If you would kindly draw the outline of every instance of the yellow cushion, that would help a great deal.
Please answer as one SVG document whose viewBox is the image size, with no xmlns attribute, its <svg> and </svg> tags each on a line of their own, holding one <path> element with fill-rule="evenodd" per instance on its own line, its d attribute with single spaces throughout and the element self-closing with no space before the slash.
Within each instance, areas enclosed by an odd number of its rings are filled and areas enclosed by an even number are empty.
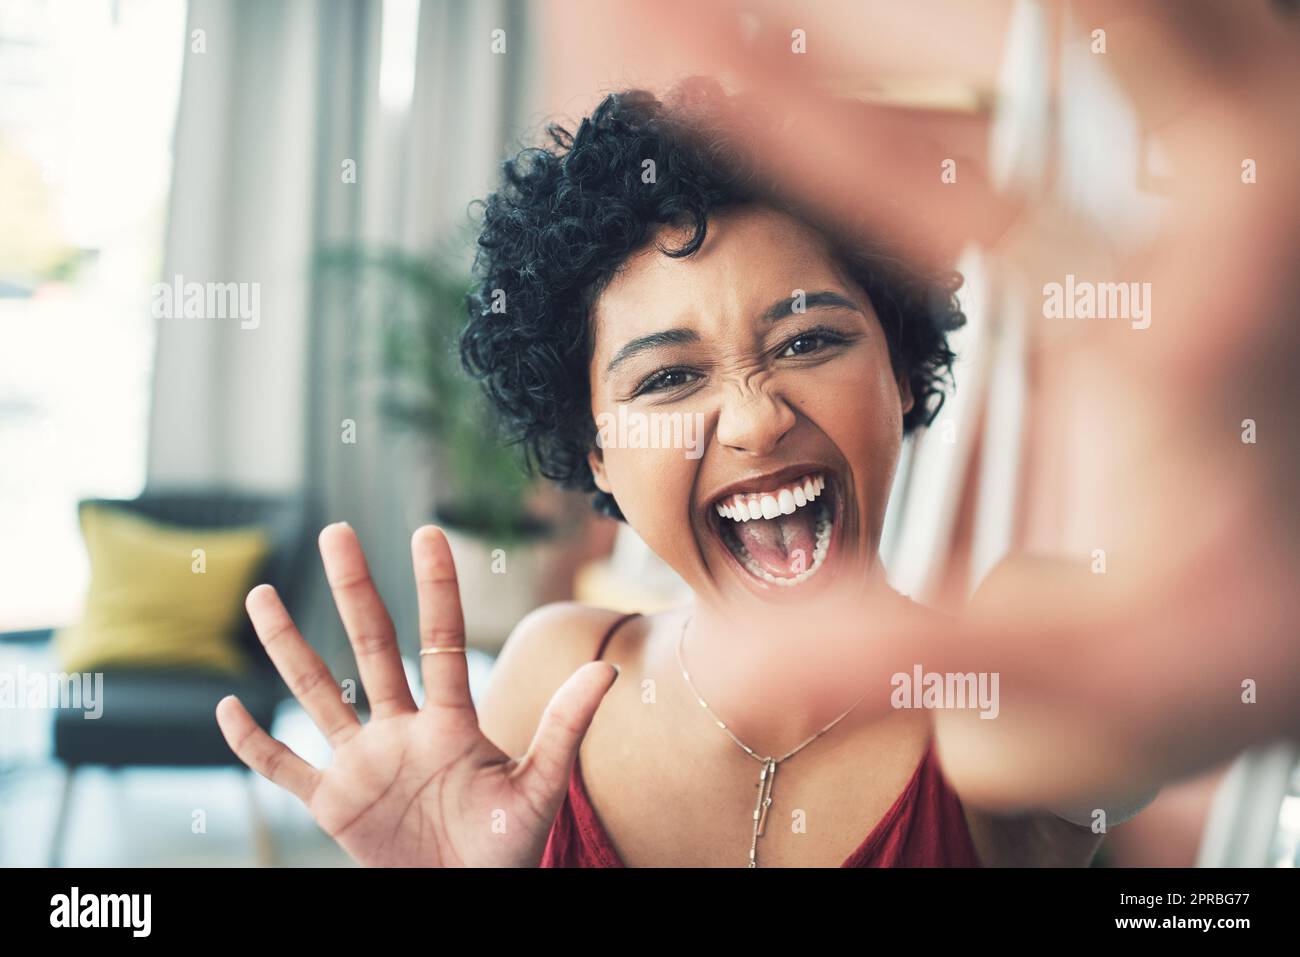
<svg viewBox="0 0 1300 957">
<path fill-rule="evenodd" d="M 195 668 L 238 675 L 250 665 L 236 641 L 244 613 L 243 600 L 272 545 L 267 532 L 256 526 L 208 529 L 163 524 L 119 508 L 87 504 L 80 509 L 81 526 L 90 561 L 91 579 L 82 622 L 57 632 L 54 643 L 63 670 L 71 672 L 97 671 L 109 667 L 158 667 Z"/>
</svg>

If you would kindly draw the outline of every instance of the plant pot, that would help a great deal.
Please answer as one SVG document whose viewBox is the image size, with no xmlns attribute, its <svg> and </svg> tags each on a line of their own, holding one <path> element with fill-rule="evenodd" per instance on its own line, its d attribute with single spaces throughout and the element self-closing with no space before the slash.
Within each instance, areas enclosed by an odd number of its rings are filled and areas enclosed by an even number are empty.
<svg viewBox="0 0 1300 957">
<path fill-rule="evenodd" d="M 468 645 L 495 656 L 519 620 L 543 603 L 547 570 L 555 558 L 559 545 L 551 525 L 542 519 L 528 518 L 510 540 L 499 540 L 464 522 L 455 506 L 437 506 L 434 519 L 446 534 L 455 561 Z"/>
</svg>

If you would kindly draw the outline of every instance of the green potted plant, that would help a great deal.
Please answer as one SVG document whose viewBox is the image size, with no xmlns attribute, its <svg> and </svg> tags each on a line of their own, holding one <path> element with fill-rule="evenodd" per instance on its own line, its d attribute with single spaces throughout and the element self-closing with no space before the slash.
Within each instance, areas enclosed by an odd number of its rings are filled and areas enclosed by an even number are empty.
<svg viewBox="0 0 1300 957">
<path fill-rule="evenodd" d="M 390 249 L 367 250 L 349 246 L 322 249 L 317 257 L 319 267 L 379 293 L 382 307 L 377 310 L 384 325 L 379 341 L 384 380 L 379 402 L 386 419 L 398 427 L 435 440 L 443 489 L 434 504 L 432 519 L 446 531 L 455 556 L 470 643 L 495 652 L 518 620 L 537 604 L 538 585 L 555 535 L 553 524 L 532 508 L 535 489 L 519 450 L 501 437 L 479 384 L 466 375 L 460 363 L 457 341 L 466 320 L 465 297 L 471 283 L 465 275 L 435 259 Z"/>
</svg>

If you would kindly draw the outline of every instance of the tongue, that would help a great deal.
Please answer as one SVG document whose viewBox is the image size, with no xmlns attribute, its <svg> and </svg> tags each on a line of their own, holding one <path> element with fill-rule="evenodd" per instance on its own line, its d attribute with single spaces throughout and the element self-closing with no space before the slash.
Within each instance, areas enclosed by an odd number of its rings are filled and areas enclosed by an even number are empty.
<svg viewBox="0 0 1300 957">
<path fill-rule="evenodd" d="M 815 536 L 813 509 L 805 506 L 788 515 L 782 515 L 769 520 L 757 519 L 740 524 L 735 529 L 738 538 L 750 555 L 765 571 L 776 577 L 794 577 L 805 571 L 812 565 Z"/>
</svg>

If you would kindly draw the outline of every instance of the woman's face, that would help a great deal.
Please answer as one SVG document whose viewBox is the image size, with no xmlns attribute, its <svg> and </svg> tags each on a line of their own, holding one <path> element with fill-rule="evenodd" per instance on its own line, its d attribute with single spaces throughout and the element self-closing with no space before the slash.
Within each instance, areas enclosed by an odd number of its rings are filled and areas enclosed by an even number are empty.
<svg viewBox="0 0 1300 957">
<path fill-rule="evenodd" d="M 598 299 L 593 310 L 594 351 L 590 367 L 592 410 L 600 435 L 590 459 L 598 488 L 612 494 L 630 525 L 707 602 L 798 601 L 836 583 L 859 584 L 873 568 L 911 394 L 892 370 L 885 336 L 868 297 L 843 271 L 818 232 L 768 207 L 750 206 L 711 216 L 706 241 L 694 257 L 667 258 L 652 244 L 630 259 Z M 687 233 L 667 227 L 655 238 L 673 249 Z"/>
</svg>

